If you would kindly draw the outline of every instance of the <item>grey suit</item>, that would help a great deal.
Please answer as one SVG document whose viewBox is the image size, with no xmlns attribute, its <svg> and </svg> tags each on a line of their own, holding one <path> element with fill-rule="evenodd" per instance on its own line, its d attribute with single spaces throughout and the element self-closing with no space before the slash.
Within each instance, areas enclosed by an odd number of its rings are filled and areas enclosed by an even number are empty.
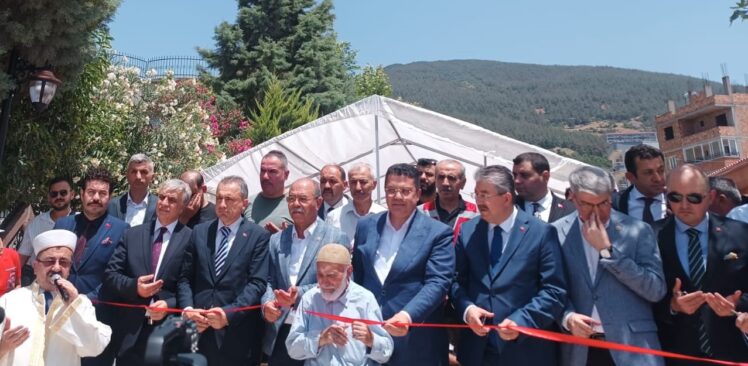
<svg viewBox="0 0 748 366">
<path fill-rule="evenodd" d="M 292 225 L 282 231 L 272 235 L 269 242 L 269 256 L 270 262 L 269 275 L 267 287 L 261 301 L 262 304 L 275 299 L 273 290 L 278 289 L 286 290 L 293 285 L 298 286 L 297 306 L 305 291 L 317 285 L 315 258 L 321 246 L 328 243 L 338 243 L 350 248 L 350 240 L 345 233 L 317 218 L 316 225 L 310 241 L 307 245 L 298 274 L 296 283 L 291 284 L 288 271 L 290 264 L 292 237 L 294 226 Z M 289 313 L 289 308 L 282 308 L 282 314 L 278 320 L 266 326 L 263 344 L 263 350 L 266 354 L 271 355 L 279 330 Z"/>
<path fill-rule="evenodd" d="M 606 340 L 619 343 L 654 349 L 660 349 L 652 308 L 652 304 L 663 298 L 666 292 L 664 276 L 659 252 L 651 226 L 616 211 L 612 210 L 606 232 L 612 245 L 612 256 L 608 259 L 600 258 L 594 282 L 591 277 L 584 250 L 578 214 L 571 214 L 553 223 L 557 230 L 566 267 L 567 284 L 569 296 L 564 314 L 575 312 L 589 316 L 596 305 L 605 333 Z M 612 351 L 611 355 L 617 365 L 659 366 L 664 364 L 662 359 L 654 356 Z M 587 359 L 587 347 L 563 344 L 561 355 L 561 365 L 584 365 Z"/>
</svg>

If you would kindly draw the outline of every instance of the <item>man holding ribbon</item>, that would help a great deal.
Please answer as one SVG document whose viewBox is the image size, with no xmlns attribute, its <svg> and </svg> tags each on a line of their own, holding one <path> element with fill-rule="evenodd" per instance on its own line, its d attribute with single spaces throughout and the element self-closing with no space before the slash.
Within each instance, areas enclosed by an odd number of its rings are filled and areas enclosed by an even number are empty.
<svg viewBox="0 0 748 366">
<path fill-rule="evenodd" d="M 187 183 L 177 179 L 172 179 L 163 183 L 158 190 L 156 209 L 156 220 L 136 226 L 128 230 L 112 256 L 105 272 L 104 286 L 114 294 L 116 300 L 135 305 L 147 305 L 153 308 L 173 308 L 177 307 L 176 292 L 185 251 L 188 246 L 192 231 L 178 220 L 183 209 L 190 200 L 191 192 Z M 166 312 L 137 308 L 111 307 L 115 315 L 112 322 L 113 336 L 112 345 L 119 365 L 140 365 L 144 363 L 144 357 L 148 338 L 157 324 L 166 316 Z"/>
</svg>

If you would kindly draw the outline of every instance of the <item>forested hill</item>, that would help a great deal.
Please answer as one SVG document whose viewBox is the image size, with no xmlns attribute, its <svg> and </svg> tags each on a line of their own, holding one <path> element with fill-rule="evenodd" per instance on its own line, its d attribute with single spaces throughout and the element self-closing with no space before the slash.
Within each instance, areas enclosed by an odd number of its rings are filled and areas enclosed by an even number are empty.
<svg viewBox="0 0 748 366">
<path fill-rule="evenodd" d="M 666 112 L 666 100 L 671 99 L 683 103 L 683 95 L 690 89 L 700 91 L 703 85 L 700 79 L 677 75 L 608 67 L 572 66 L 550 66 L 474 60 L 455 60 L 391 65 L 385 68 L 393 87 L 393 96 L 429 109 L 471 122 L 514 138 L 547 148 L 555 148 L 561 152 L 597 165 L 605 164 L 606 148 L 603 135 L 568 130 L 594 121 L 617 122 L 622 122 L 627 128 L 653 130 L 654 115 Z M 714 92 L 721 93 L 723 88 L 720 83 L 712 83 Z"/>
</svg>

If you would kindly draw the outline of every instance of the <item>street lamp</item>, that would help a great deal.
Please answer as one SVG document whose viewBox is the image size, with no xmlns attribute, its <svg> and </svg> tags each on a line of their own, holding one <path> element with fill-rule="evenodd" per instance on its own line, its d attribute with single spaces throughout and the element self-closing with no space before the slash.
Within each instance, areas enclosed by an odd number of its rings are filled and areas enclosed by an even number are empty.
<svg viewBox="0 0 748 366">
<path fill-rule="evenodd" d="M 24 62 L 20 57 L 17 49 L 13 48 L 9 57 L 8 74 L 15 82 L 15 85 L 8 91 L 8 95 L 2 102 L 0 114 L 0 163 L 3 160 L 5 144 L 10 116 L 12 101 L 17 88 L 25 81 L 24 75 L 32 72 L 28 78 L 29 82 L 29 94 L 33 107 L 39 112 L 45 110 L 54 96 L 57 88 L 62 83 L 48 67 L 39 69 L 32 67 Z"/>
</svg>

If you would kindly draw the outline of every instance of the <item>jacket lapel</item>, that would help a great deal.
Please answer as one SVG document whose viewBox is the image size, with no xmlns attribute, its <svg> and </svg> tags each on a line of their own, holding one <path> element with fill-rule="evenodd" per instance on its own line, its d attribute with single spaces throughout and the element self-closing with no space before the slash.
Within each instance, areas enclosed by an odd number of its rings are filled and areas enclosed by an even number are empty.
<svg viewBox="0 0 748 366">
<path fill-rule="evenodd" d="M 165 269 L 169 264 L 176 251 L 182 249 L 180 245 L 184 240 L 185 231 L 182 229 L 186 226 L 178 222 L 175 227 L 174 232 L 169 239 L 169 243 L 163 256 L 162 262 L 160 266 L 156 278 L 161 278 Z"/>
<path fill-rule="evenodd" d="M 222 271 L 217 279 L 219 281 L 225 276 L 234 260 L 248 245 L 247 243 L 249 234 L 248 231 L 248 225 L 246 225 L 246 221 L 243 220 L 237 231 L 236 235 L 224 263 Z"/>
<path fill-rule="evenodd" d="M 590 276 L 590 269 L 586 257 L 587 259 L 583 246 L 585 245 L 582 237 L 577 214 L 567 218 L 570 222 L 566 226 L 568 230 L 564 246 L 569 246 L 569 250 L 571 251 L 571 257 L 576 263 L 576 267 L 584 270 L 582 275 L 589 289 L 593 289 L 593 282 Z"/>
<path fill-rule="evenodd" d="M 83 255 L 84 256 L 80 263 L 79 268 L 84 266 L 87 261 L 92 257 L 97 249 L 104 245 L 115 245 L 115 243 L 112 243 L 109 235 L 112 225 L 110 221 L 110 217 L 106 217 L 97 231 L 93 236 L 86 244 L 86 249 Z"/>
<path fill-rule="evenodd" d="M 215 247 L 215 242 L 217 233 L 217 229 L 220 219 L 217 219 L 209 226 L 208 231 L 207 242 L 205 248 L 207 248 L 207 252 L 205 256 L 207 259 L 207 263 L 213 284 L 218 281 L 215 275 L 215 263 L 214 256 L 216 248 Z"/>
<path fill-rule="evenodd" d="M 398 249 L 389 272 L 385 280 L 385 284 L 391 281 L 400 273 L 405 270 L 414 259 L 415 258 L 424 241 L 422 240 L 425 235 L 424 230 L 424 224 L 420 221 L 426 218 L 431 219 L 420 213 L 416 212 L 414 216 Z"/>
<path fill-rule="evenodd" d="M 127 199 L 129 192 L 124 192 L 121 196 L 119 200 L 119 214 L 120 214 L 119 218 L 123 220 L 125 219 L 126 215 L 127 203 Z"/>
<path fill-rule="evenodd" d="M 487 242 L 488 234 L 488 223 L 481 218 L 476 225 L 476 227 L 467 244 L 468 247 L 464 248 L 470 259 L 471 263 L 475 263 L 475 268 L 485 268 L 485 271 L 479 271 L 483 273 L 482 280 L 486 280 L 486 286 L 490 288 L 491 276 L 490 256 L 489 247 L 490 243 Z"/>
<path fill-rule="evenodd" d="M 324 223 L 321 219 L 317 219 L 315 229 L 307 245 L 297 278 L 297 283 L 300 283 L 304 277 L 310 266 L 314 261 L 320 248 L 323 244 L 322 241 L 326 231 L 325 228 Z"/>
<path fill-rule="evenodd" d="M 156 238 L 152 236 L 155 226 L 155 221 L 149 225 L 149 229 L 143 230 L 141 231 L 142 253 L 144 273 L 150 274 L 153 269 L 151 268 L 152 254 L 152 249 L 153 241 Z"/>
<path fill-rule="evenodd" d="M 491 269 L 492 279 L 496 279 L 520 245 L 529 229 L 528 220 L 529 222 L 529 214 L 524 213 L 524 211 L 517 211 L 517 215 L 513 226 L 509 235 L 509 239 L 506 246 L 503 251 L 499 262 Z"/>
<path fill-rule="evenodd" d="M 690 275 L 687 274 L 682 265 L 679 258 L 676 247 L 676 232 L 677 228 L 674 220 L 671 216 L 660 231 L 657 238 L 660 245 L 660 249 L 664 268 L 666 268 L 665 273 L 671 272 L 666 269 L 669 268 L 674 270 L 672 279 L 680 278 L 682 283 L 682 288 L 691 291 L 694 287 L 690 279 Z"/>
<path fill-rule="evenodd" d="M 292 242 L 292 231 L 294 230 L 293 226 L 290 226 L 282 232 L 279 244 L 278 262 L 279 261 L 281 277 L 280 281 L 282 289 L 287 289 L 293 284 L 290 284 L 290 276 L 288 271 L 290 264 L 290 258 Z"/>
<path fill-rule="evenodd" d="M 153 221 L 155 217 L 156 206 L 158 198 L 157 196 L 152 193 L 148 193 L 148 199 L 146 211 L 144 219 L 144 223 L 148 223 L 149 221 Z"/>
</svg>

